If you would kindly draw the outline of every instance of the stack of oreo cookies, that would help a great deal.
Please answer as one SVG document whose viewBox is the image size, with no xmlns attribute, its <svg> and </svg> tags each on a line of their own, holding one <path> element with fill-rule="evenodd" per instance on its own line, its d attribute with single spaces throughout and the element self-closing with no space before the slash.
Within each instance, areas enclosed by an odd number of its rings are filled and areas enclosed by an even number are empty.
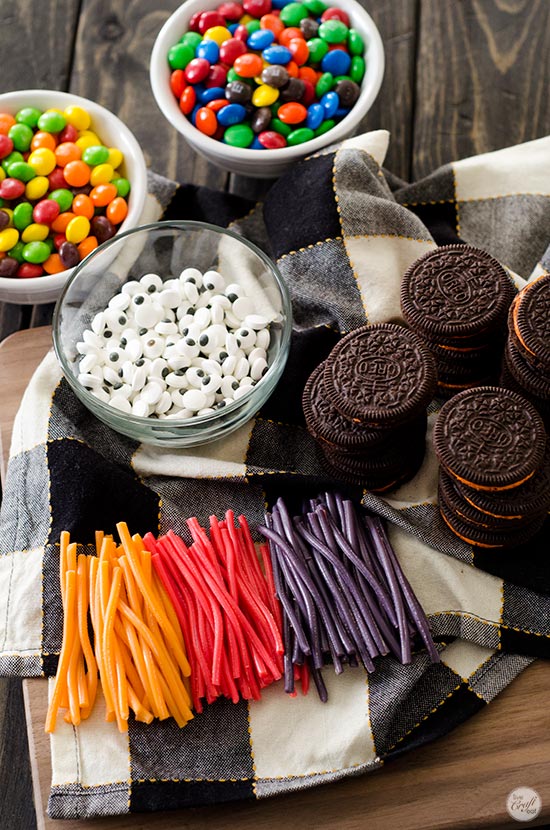
<svg viewBox="0 0 550 830">
<path fill-rule="evenodd" d="M 533 403 L 542 417 L 547 429 L 550 433 L 550 276 L 546 275 L 528 284 L 518 295 L 511 306 L 508 317 L 509 336 L 506 345 L 500 380 L 501 385 L 517 391 Z"/>
<path fill-rule="evenodd" d="M 529 540 L 541 528 L 550 507 L 550 447 L 546 448 L 546 436 L 541 417 L 530 403 L 515 392 L 497 387 L 480 387 L 459 393 L 441 408 L 434 430 L 434 447 L 440 463 L 439 505 L 442 518 L 458 537 L 472 545 L 492 549 L 515 547 Z"/>
<path fill-rule="evenodd" d="M 495 259 L 482 250 L 463 245 L 438 247 L 416 260 L 404 275 L 401 290 L 401 308 L 405 319 L 412 329 L 424 337 L 436 360 L 438 377 L 438 395 L 446 399 L 467 388 L 497 382 L 506 330 L 507 313 L 515 294 L 515 289 L 505 270 Z"/>
<path fill-rule="evenodd" d="M 391 323 L 361 327 L 342 338 L 324 362 L 313 371 L 305 387 L 302 401 L 307 428 L 318 443 L 326 469 L 337 479 L 383 493 L 412 477 L 420 468 L 425 452 L 426 408 L 435 393 L 436 377 L 434 360 L 422 339 L 403 327 Z"/>
</svg>

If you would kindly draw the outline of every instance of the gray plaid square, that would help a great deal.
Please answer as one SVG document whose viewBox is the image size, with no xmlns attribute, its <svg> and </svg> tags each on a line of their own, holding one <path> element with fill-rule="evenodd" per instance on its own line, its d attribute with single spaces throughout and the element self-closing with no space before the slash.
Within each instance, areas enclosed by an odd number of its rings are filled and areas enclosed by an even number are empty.
<svg viewBox="0 0 550 830">
<path fill-rule="evenodd" d="M 0 535 L 0 555 L 6 555 L 13 551 L 27 550 L 43 545 L 47 540 L 50 524 L 49 475 L 45 445 L 40 445 L 28 451 L 23 452 L 11 459 L 9 463 L 0 516 L 2 531 Z"/>
</svg>

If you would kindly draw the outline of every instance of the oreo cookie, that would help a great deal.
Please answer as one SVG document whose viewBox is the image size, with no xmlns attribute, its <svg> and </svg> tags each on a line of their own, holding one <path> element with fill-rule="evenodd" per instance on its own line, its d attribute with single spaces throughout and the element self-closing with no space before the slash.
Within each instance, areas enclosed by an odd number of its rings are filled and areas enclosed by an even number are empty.
<svg viewBox="0 0 550 830">
<path fill-rule="evenodd" d="M 550 401 L 550 374 L 547 375 L 526 360 L 518 350 L 512 340 L 508 340 L 504 354 L 504 359 L 509 372 L 519 385 L 523 389 L 533 395 Z"/>
<path fill-rule="evenodd" d="M 434 358 L 424 342 L 418 335 L 400 326 L 390 323 L 362 327 L 345 336 L 338 342 L 325 362 L 323 381 L 330 402 L 344 417 L 366 426 L 396 426 L 409 420 L 424 411 L 435 393 L 436 385 L 436 371 Z"/>
<path fill-rule="evenodd" d="M 539 532 L 545 520 L 545 516 L 540 516 L 529 523 L 513 530 L 484 529 L 467 522 L 453 512 L 443 500 L 439 506 L 441 515 L 444 521 L 454 534 L 467 543 L 476 547 L 491 549 L 500 549 L 513 548 L 525 543 Z"/>
<path fill-rule="evenodd" d="M 542 420 L 535 408 L 526 399 L 512 391 L 496 387 L 487 386 L 475 388 L 461 392 L 443 405 L 436 422 L 433 436 L 435 451 L 442 466 L 453 478 L 474 489 L 493 491 L 505 490 L 518 486 L 528 480 L 540 466 L 545 452 L 546 437 Z"/>
<path fill-rule="evenodd" d="M 414 262 L 404 275 L 401 288 L 401 308 L 404 316 L 411 327 L 433 339 L 440 337 L 453 339 L 478 336 L 482 333 L 495 330 L 505 322 L 508 309 L 515 295 L 515 290 L 506 272 L 499 262 L 481 249 L 463 245 L 453 245 L 440 247 L 424 255 Z"/>
<path fill-rule="evenodd" d="M 529 283 L 520 293 L 511 314 L 511 324 L 510 329 L 523 356 L 528 362 L 541 369 L 546 373 L 550 373 L 550 275 L 545 275 Z"/>
</svg>

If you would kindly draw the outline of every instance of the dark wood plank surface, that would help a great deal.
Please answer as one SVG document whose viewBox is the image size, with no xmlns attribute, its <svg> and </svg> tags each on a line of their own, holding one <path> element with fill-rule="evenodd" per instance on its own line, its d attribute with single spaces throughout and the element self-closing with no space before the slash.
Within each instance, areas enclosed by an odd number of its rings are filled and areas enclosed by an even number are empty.
<svg viewBox="0 0 550 830">
<path fill-rule="evenodd" d="M 550 2 L 542 0 L 361 0 L 379 27 L 386 47 L 386 74 L 379 97 L 364 122 L 364 129 L 387 127 L 392 134 L 386 167 L 403 179 L 419 178 L 443 162 L 538 137 L 550 132 L 550 110 L 547 99 L 550 70 Z M 189 150 L 179 135 L 164 120 L 153 99 L 148 80 L 148 60 L 153 41 L 164 20 L 180 4 L 180 0 L 53 0 L 40 3 L 33 0 L 8 0 L 2 4 L 0 91 L 33 87 L 67 90 L 92 98 L 118 114 L 137 135 L 151 167 L 165 176 L 218 188 L 228 187 L 251 197 L 258 187 L 214 168 Z M 26 740 L 18 680 L 0 680 L 0 828 L 30 830 L 34 827 Z M 52 307 L 24 308 L 0 303 L 0 340 L 14 330 L 48 322 Z"/>
</svg>

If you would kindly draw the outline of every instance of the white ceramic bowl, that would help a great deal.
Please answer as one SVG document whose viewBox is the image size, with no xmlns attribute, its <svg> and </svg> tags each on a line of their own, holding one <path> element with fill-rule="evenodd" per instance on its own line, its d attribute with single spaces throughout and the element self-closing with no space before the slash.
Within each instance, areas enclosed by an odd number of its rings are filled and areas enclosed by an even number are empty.
<svg viewBox="0 0 550 830">
<path fill-rule="evenodd" d="M 196 11 L 217 8 L 220 0 L 187 0 L 168 19 L 157 36 L 151 56 L 150 67 L 150 81 L 157 104 L 169 122 L 179 131 L 194 150 L 215 164 L 235 173 L 258 178 L 277 177 L 300 159 L 353 134 L 372 105 L 380 89 L 384 72 L 384 53 L 383 44 L 377 28 L 369 14 L 354 0 L 335 0 L 335 5 L 348 13 L 352 26 L 359 31 L 365 42 L 367 67 L 361 86 L 360 97 L 348 115 L 331 130 L 323 135 L 299 145 L 273 150 L 254 150 L 232 147 L 203 134 L 183 115 L 171 90 L 169 82 L 171 72 L 167 60 L 167 54 L 171 46 L 179 41 L 187 29 L 189 20 Z"/>
<path fill-rule="evenodd" d="M 91 115 L 92 126 L 104 144 L 118 147 L 124 155 L 124 162 L 121 168 L 132 185 L 128 203 L 128 213 L 118 232 L 129 230 L 139 224 L 147 192 L 147 175 L 144 157 L 138 142 L 130 130 L 120 119 L 103 107 L 92 101 L 72 94 L 50 90 L 22 90 L 0 94 L 0 111 L 14 114 L 23 107 L 33 106 L 41 110 L 55 107 L 63 109 L 72 104 L 81 106 Z M 21 304 L 41 304 L 55 302 L 73 270 L 69 269 L 55 274 L 32 278 L 12 278 L 0 277 L 0 301 Z"/>
</svg>

